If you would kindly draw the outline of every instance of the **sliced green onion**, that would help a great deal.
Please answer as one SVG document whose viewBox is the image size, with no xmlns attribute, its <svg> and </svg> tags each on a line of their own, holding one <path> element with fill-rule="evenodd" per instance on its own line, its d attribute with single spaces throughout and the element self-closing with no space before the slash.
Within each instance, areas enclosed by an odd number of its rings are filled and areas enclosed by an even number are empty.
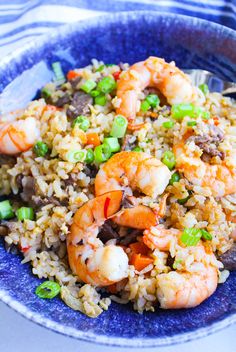
<svg viewBox="0 0 236 352">
<path fill-rule="evenodd" d="M 206 111 L 202 111 L 202 116 L 203 120 L 208 120 L 210 117 L 210 113 Z"/>
<path fill-rule="evenodd" d="M 95 162 L 97 163 L 101 163 L 106 161 L 110 158 L 111 154 L 112 153 L 110 148 L 108 144 L 103 144 L 101 145 L 96 147 L 94 151 Z"/>
<path fill-rule="evenodd" d="M 103 70 L 105 67 L 104 63 L 103 65 L 100 65 L 96 70 L 96 72 L 100 72 L 103 71 Z"/>
<path fill-rule="evenodd" d="M 111 64 L 107 64 L 104 66 L 109 67 L 115 66 L 117 65 L 112 63 Z"/>
<path fill-rule="evenodd" d="M 104 105 L 106 104 L 107 100 L 106 96 L 104 95 L 100 95 L 96 96 L 94 101 L 95 105 L 105 106 Z"/>
<path fill-rule="evenodd" d="M 137 146 L 136 147 L 132 149 L 132 151 L 139 152 L 143 152 L 143 149 L 141 147 Z"/>
<path fill-rule="evenodd" d="M 173 152 L 169 151 L 165 151 L 163 154 L 162 158 L 162 162 L 171 170 L 173 169 L 176 163 L 175 157 Z"/>
<path fill-rule="evenodd" d="M 46 99 L 50 97 L 52 94 L 50 90 L 45 87 L 43 89 L 42 87 L 41 93 L 42 97 Z"/>
<path fill-rule="evenodd" d="M 48 144 L 43 143 L 45 142 L 40 141 L 38 142 L 34 145 L 34 146 L 33 150 L 36 155 L 40 157 L 42 157 L 46 155 L 49 149 L 47 145 Z"/>
<path fill-rule="evenodd" d="M 206 240 L 212 240 L 212 235 L 207 231 L 203 229 L 201 229 L 201 237 Z"/>
<path fill-rule="evenodd" d="M 35 292 L 37 296 L 43 299 L 51 299 L 57 296 L 60 292 L 61 288 L 59 284 L 53 281 L 46 281 L 44 282 L 36 288 Z"/>
<path fill-rule="evenodd" d="M 183 205 L 189 200 L 190 196 L 189 194 L 187 197 L 182 199 L 178 199 L 178 201 L 177 202 L 181 205 Z"/>
<path fill-rule="evenodd" d="M 108 144 L 112 153 L 114 153 L 120 151 L 120 145 L 117 137 L 107 137 L 109 138 L 104 138 L 104 142 L 102 143 L 107 144 Z"/>
<path fill-rule="evenodd" d="M 1 201 L 0 204 L 0 220 L 6 220 L 14 217 L 14 213 L 11 205 L 9 200 L 4 200 L 6 201 Z"/>
<path fill-rule="evenodd" d="M 178 259 L 174 261 L 173 265 L 173 269 L 177 269 L 177 266 L 182 263 L 182 259 Z"/>
<path fill-rule="evenodd" d="M 70 162 L 76 163 L 79 162 L 83 162 L 85 160 L 86 156 L 86 152 L 83 150 L 71 150 L 73 151 L 69 151 L 66 155 L 66 159 Z"/>
<path fill-rule="evenodd" d="M 187 246 L 196 246 L 199 241 L 202 235 L 201 229 L 193 228 L 187 228 L 186 230 L 185 228 L 182 234 L 181 239 L 182 243 L 183 243 Z"/>
<path fill-rule="evenodd" d="M 177 120 L 181 120 L 182 119 L 186 116 L 193 117 L 195 117 L 195 106 L 192 104 L 180 103 L 182 104 L 174 104 L 171 109 L 171 113 L 173 118 Z"/>
<path fill-rule="evenodd" d="M 167 122 L 163 122 L 162 126 L 167 129 L 171 129 L 174 125 L 175 124 L 174 121 L 165 121 Z"/>
<path fill-rule="evenodd" d="M 141 102 L 141 108 L 140 106 L 141 110 L 141 111 L 145 112 L 149 110 L 151 106 L 146 100 L 145 100 Z"/>
<path fill-rule="evenodd" d="M 19 208 L 16 212 L 17 217 L 19 221 L 26 220 L 34 220 L 34 213 L 33 208 L 29 207 L 23 207 Z"/>
<path fill-rule="evenodd" d="M 100 92 L 98 90 L 94 90 L 90 92 L 90 94 L 92 97 L 96 97 L 100 95 Z"/>
<path fill-rule="evenodd" d="M 87 148 L 87 152 L 86 156 L 85 161 L 87 164 L 91 164 L 94 160 L 94 152 L 90 147 L 88 150 Z"/>
<path fill-rule="evenodd" d="M 61 63 L 59 62 L 54 62 L 53 64 L 52 62 L 52 66 L 54 73 L 55 77 L 55 81 L 57 84 L 61 84 L 65 82 L 65 77 L 61 67 Z"/>
<path fill-rule="evenodd" d="M 73 129 L 77 124 L 78 126 L 81 130 L 82 130 L 86 132 L 88 129 L 90 125 L 89 119 L 85 116 L 81 115 L 79 116 L 73 121 L 72 125 Z"/>
<path fill-rule="evenodd" d="M 176 182 L 179 182 L 180 178 L 180 176 L 178 172 L 174 172 L 176 173 L 173 173 L 170 179 L 169 184 L 172 185 Z"/>
<path fill-rule="evenodd" d="M 187 126 L 191 126 L 190 127 L 198 125 L 197 124 L 197 122 L 195 121 L 189 121 L 188 123 L 187 121 Z"/>
<path fill-rule="evenodd" d="M 109 93 L 113 91 L 116 87 L 116 81 L 112 78 L 108 76 L 103 78 L 99 81 L 97 85 L 97 89 L 103 93 Z"/>
<path fill-rule="evenodd" d="M 81 89 L 86 93 L 90 93 L 96 86 L 96 82 L 94 80 L 90 79 L 89 79 L 79 88 Z"/>
<path fill-rule="evenodd" d="M 145 102 L 146 100 L 152 108 L 156 108 L 160 103 L 160 101 L 159 97 L 155 94 L 151 94 L 149 95 L 145 98 Z"/>
<path fill-rule="evenodd" d="M 207 84 L 200 84 L 198 88 L 202 91 L 204 95 L 207 95 L 209 92 L 209 88 Z"/>
<path fill-rule="evenodd" d="M 126 118 L 121 115 L 117 115 L 119 116 L 116 116 L 113 122 L 112 128 L 110 134 L 112 137 L 123 138 L 126 132 L 127 127 L 128 123 L 126 119 Z"/>
</svg>

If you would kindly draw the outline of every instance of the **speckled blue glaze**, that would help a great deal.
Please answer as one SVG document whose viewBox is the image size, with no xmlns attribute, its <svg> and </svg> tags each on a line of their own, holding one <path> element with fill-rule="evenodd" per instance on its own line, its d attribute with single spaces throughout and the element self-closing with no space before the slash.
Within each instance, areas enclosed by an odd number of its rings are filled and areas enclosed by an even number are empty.
<svg viewBox="0 0 236 352">
<path fill-rule="evenodd" d="M 26 46 L 3 60 L 0 64 L 0 92 L 11 82 L 26 71 L 26 87 L 35 94 L 30 83 L 30 74 L 32 66 L 43 61 L 49 64 L 56 60 L 60 60 L 65 71 L 73 67 L 79 67 L 87 64 L 95 57 L 108 63 L 133 62 L 143 59 L 150 55 L 164 56 L 168 60 L 175 60 L 178 66 L 185 68 L 201 68 L 209 70 L 224 78 L 236 81 L 236 34 L 227 28 L 208 22 L 188 17 L 147 12 L 125 13 L 88 20 L 59 29 L 46 38 Z M 226 283 L 219 286 L 215 294 L 202 304 L 194 309 L 173 311 L 158 310 L 154 313 L 145 313 L 141 315 L 133 311 L 130 305 L 121 306 L 113 303 L 110 308 L 96 319 L 92 319 L 70 309 L 60 299 L 48 300 L 38 299 L 34 292 L 36 287 L 41 281 L 32 275 L 29 264 L 20 265 L 20 256 L 10 254 L 5 251 L 2 243 L 0 243 L 0 299 L 23 315 L 39 324 L 64 334 L 88 341 L 113 345 L 137 347 L 143 346 L 160 346 L 182 342 L 201 337 L 214 332 L 236 321 L 236 275 L 232 273 Z M 12 96 L 18 93 L 12 90 Z M 37 74 L 34 79 L 37 83 Z"/>
</svg>

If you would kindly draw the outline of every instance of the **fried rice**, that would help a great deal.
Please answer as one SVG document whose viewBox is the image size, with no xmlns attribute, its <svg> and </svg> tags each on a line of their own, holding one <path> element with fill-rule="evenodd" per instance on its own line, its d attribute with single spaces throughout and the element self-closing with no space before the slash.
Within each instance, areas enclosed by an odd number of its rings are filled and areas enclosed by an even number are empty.
<svg viewBox="0 0 236 352">
<path fill-rule="evenodd" d="M 156 249 L 152 252 L 153 263 L 138 272 L 133 265 L 129 265 L 127 279 L 117 283 L 114 291 L 110 288 L 100 288 L 83 282 L 72 272 L 68 263 L 66 241 L 75 212 L 90 199 L 94 197 L 94 180 L 100 165 L 69 161 L 67 157 L 70 150 L 86 150 L 85 138 L 87 133 L 97 133 L 101 142 L 109 135 L 116 115 L 116 109 L 120 103 L 115 91 L 106 94 L 106 102 L 103 106 L 94 103 L 93 99 L 88 100 L 85 114 L 91 123 L 86 133 L 78 127 L 72 127 L 74 106 L 70 106 L 73 96 L 89 78 L 98 83 L 103 77 L 111 77 L 129 68 L 129 64 L 107 65 L 100 61 L 92 60 L 90 66 L 77 70 L 80 74 L 80 80 L 70 79 L 58 86 L 54 81 L 45 86 L 41 98 L 32 101 L 19 117 L 23 119 L 29 116 L 40 117 L 39 123 L 42 141 L 48 146 L 50 153 L 42 157 L 36 155 L 33 148 L 14 157 L 0 159 L 0 194 L 10 199 L 14 210 L 23 205 L 33 207 L 35 216 L 34 220 L 2 220 L 2 226 L 8 227 L 4 238 L 7 250 L 17 247 L 23 256 L 22 264 L 31 262 L 33 274 L 43 279 L 56 281 L 61 287 L 61 299 L 70 307 L 92 317 L 96 317 L 109 307 L 111 300 L 121 304 L 132 302 L 135 310 L 141 313 L 145 311 L 154 311 L 158 305 L 157 295 L 158 283 L 158 275 L 174 270 L 189 272 L 201 270 L 201 266 L 196 267 L 197 248 L 179 246 L 174 240 L 169 252 Z M 179 229 L 195 227 L 205 229 L 211 234 L 212 238 L 209 245 L 217 257 L 212 264 L 219 270 L 219 283 L 224 282 L 229 274 L 220 260 L 220 256 L 231 248 L 233 241 L 231 235 L 235 229 L 236 203 L 236 195 L 232 194 L 218 198 L 212 196 L 209 188 L 191 184 L 183 175 L 179 181 L 169 184 L 164 193 L 168 195 L 166 214 L 162 220 L 162 226 Z M 163 124 L 171 119 L 171 108 L 160 94 L 161 104 L 151 111 L 139 112 L 136 118 L 136 124 L 144 123 L 141 128 L 132 132 L 128 130 L 120 142 L 122 150 L 132 150 L 137 147 L 161 161 L 164 151 L 172 150 L 174 138 L 184 136 L 191 130 L 192 135 L 202 136 L 209 133 L 209 124 L 198 117 L 195 126 L 189 127 L 190 116 L 185 117 L 180 121 L 175 121 L 173 128 L 165 128 Z M 224 132 L 224 137 L 217 149 L 226 155 L 236 144 L 236 106 L 235 101 L 218 93 L 209 93 L 200 99 L 199 104 L 211 116 L 210 121 Z M 136 196 L 139 203 L 153 207 L 160 202 L 161 196 L 156 199 L 140 194 Z M 138 97 L 143 101 L 150 91 L 146 90 Z M 202 152 L 197 144 L 192 142 L 191 149 Z M 212 157 L 214 162 L 220 163 L 219 154 Z M 126 233 L 126 229 L 121 229 L 119 234 Z M 45 91 L 51 93 L 45 97 Z M 73 112 L 68 114 L 68 109 Z"/>
</svg>

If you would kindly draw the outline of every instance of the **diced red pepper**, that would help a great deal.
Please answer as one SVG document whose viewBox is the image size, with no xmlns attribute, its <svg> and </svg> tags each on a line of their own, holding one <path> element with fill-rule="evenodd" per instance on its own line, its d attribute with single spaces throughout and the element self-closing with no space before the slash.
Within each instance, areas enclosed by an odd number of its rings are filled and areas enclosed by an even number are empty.
<svg viewBox="0 0 236 352">
<path fill-rule="evenodd" d="M 106 220 L 108 216 L 108 208 L 110 203 L 110 199 L 108 196 L 105 200 L 104 209 L 104 216 Z"/>
<path fill-rule="evenodd" d="M 25 253 L 32 247 L 30 246 L 22 247 L 21 244 L 19 247 L 22 252 Z"/>
<path fill-rule="evenodd" d="M 69 70 L 71 71 L 68 71 L 67 75 L 67 79 L 70 80 L 72 80 L 76 78 L 77 77 L 81 76 L 81 73 L 77 72 L 73 70 Z"/>
<path fill-rule="evenodd" d="M 116 71 L 118 72 L 114 72 L 113 75 L 114 79 L 117 81 L 118 80 L 121 73 L 121 71 Z"/>
</svg>

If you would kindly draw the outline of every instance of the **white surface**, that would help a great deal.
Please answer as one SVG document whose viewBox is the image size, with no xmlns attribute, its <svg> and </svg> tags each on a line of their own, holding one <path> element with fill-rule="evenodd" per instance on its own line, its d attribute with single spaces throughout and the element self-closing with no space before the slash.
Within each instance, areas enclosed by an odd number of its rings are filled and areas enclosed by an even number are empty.
<svg viewBox="0 0 236 352">
<path fill-rule="evenodd" d="M 2 303 L 0 303 L 0 352 L 123 352 L 134 351 L 151 352 L 149 351 L 166 352 L 236 352 L 236 327 L 235 325 L 208 337 L 181 345 L 177 345 L 163 348 L 141 349 L 129 349 L 112 347 L 108 347 L 90 344 L 76 340 L 57 334 L 39 326 L 25 319 Z"/>
</svg>

